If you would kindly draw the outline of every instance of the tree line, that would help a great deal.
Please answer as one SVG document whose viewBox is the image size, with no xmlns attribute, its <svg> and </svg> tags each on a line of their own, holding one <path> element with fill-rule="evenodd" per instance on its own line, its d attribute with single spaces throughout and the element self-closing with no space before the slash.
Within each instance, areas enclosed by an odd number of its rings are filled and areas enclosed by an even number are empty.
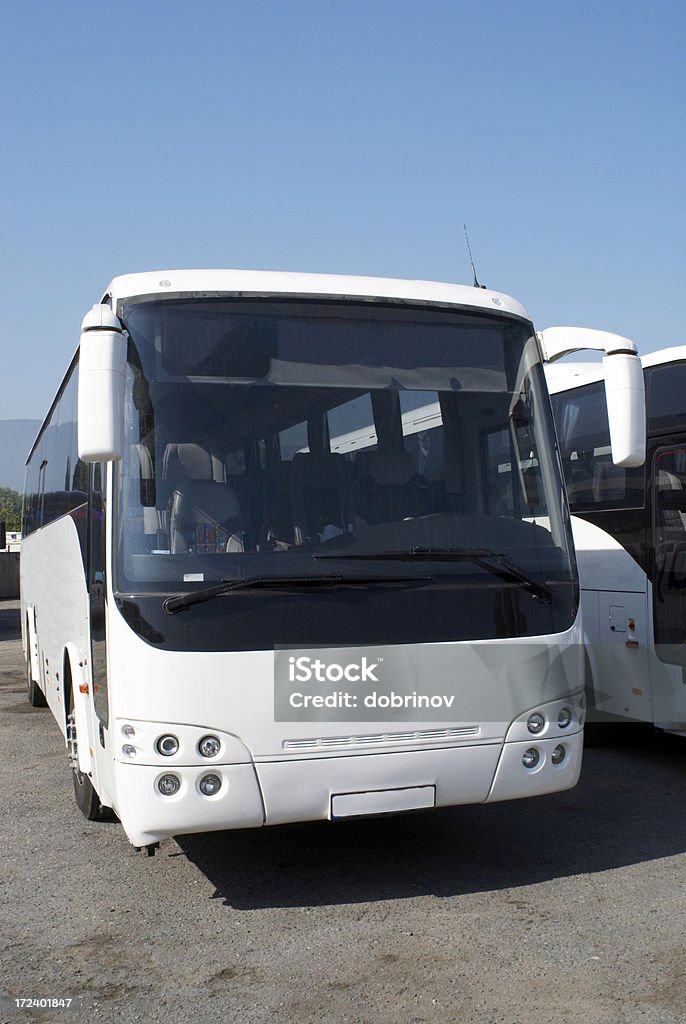
<svg viewBox="0 0 686 1024">
<path fill-rule="evenodd" d="M 7 531 L 19 532 L 21 529 L 22 495 L 18 492 L 6 487 L 0 487 L 0 520 L 4 521 Z"/>
</svg>

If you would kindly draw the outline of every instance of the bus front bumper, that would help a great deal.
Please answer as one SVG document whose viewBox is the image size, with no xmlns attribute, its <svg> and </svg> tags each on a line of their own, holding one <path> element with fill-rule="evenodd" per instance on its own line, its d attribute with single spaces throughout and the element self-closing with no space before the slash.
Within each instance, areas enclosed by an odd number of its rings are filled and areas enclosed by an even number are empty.
<svg viewBox="0 0 686 1024">
<path fill-rule="evenodd" d="M 579 729 L 560 740 L 560 736 L 447 748 L 386 753 L 267 760 L 250 763 L 162 767 L 117 761 L 115 767 L 118 814 L 129 839 L 136 846 L 145 846 L 173 835 L 347 817 L 356 817 L 463 804 L 492 802 L 541 795 L 574 787 L 581 769 L 583 732 Z M 202 793 L 202 779 L 210 773 L 221 781 L 216 793 Z M 533 766 L 526 766 L 524 755 L 534 747 L 539 758 Z M 177 792 L 164 792 L 174 787 L 164 777 L 173 775 L 178 784 Z M 554 764 L 553 752 L 563 746 L 562 760 Z"/>
</svg>

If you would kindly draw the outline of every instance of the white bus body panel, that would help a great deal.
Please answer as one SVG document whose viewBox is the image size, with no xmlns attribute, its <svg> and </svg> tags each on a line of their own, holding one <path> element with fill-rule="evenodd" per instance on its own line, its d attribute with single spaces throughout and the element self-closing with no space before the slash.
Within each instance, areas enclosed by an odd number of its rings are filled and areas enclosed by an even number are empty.
<svg viewBox="0 0 686 1024">
<path fill-rule="evenodd" d="M 35 616 L 37 647 L 37 679 L 62 732 L 66 731 L 65 719 L 64 670 L 65 637 L 69 638 L 74 650 L 80 652 L 78 661 L 72 665 L 77 691 L 79 683 L 79 661 L 86 659 L 89 651 L 89 628 L 87 595 L 82 557 L 75 525 L 70 516 L 64 516 L 44 529 L 31 534 L 24 541 L 20 568 L 22 621 L 25 632 L 27 617 L 32 629 Z M 40 583 L 48 577 L 50 581 L 49 587 Z"/>
<path fill-rule="evenodd" d="M 469 681 L 460 700 L 473 713 L 468 721 L 412 723 L 384 722 L 274 722 L 274 652 L 202 653 L 157 650 L 134 634 L 117 612 L 109 607 L 109 666 L 117 685 L 111 692 L 111 715 L 115 724 L 110 737 L 115 765 L 114 805 L 133 844 L 141 846 L 172 834 L 331 818 L 333 798 L 342 794 L 378 793 L 372 802 L 393 809 L 399 800 L 396 790 L 434 788 L 436 806 L 510 799 L 571 787 L 577 782 L 581 764 L 581 691 L 575 683 L 582 677 L 581 624 L 562 635 L 495 642 L 429 644 L 419 648 L 421 678 L 430 678 L 435 688 L 448 673 Z M 537 707 L 545 706 L 549 723 L 541 737 L 531 737 L 525 725 L 530 706 L 522 707 L 523 693 L 538 695 Z M 214 759 L 203 759 L 197 752 L 197 741 L 208 732 L 221 737 L 224 750 Z M 198 778 L 209 769 L 221 776 L 223 785 L 218 795 L 209 799 L 198 792 Z M 172 798 L 160 796 L 155 783 L 165 771 L 176 773 L 183 781 L 178 794 Z M 166 758 L 155 751 L 155 739 L 166 731 L 182 738 L 178 753 Z M 543 757 L 534 772 L 523 768 L 521 756 L 534 742 Z M 555 724 L 559 709 L 572 705 L 575 721 L 563 731 Z M 553 765 L 549 754 L 562 741 L 568 753 L 562 766 Z M 506 721 L 490 721 L 496 697 Z M 121 754 L 124 742 L 137 747 L 135 760 Z M 133 727 L 135 736 L 126 738 L 121 730 L 125 724 Z M 158 722 L 159 707 L 165 707 L 166 722 Z M 425 806 L 426 796 L 422 791 L 417 807 Z"/>
<path fill-rule="evenodd" d="M 653 718 L 648 667 L 649 627 L 645 573 L 621 545 L 603 530 L 579 517 L 571 516 L 581 585 L 581 602 L 595 708 L 604 715 L 640 721 Z"/>
<path fill-rule="evenodd" d="M 683 671 L 679 666 L 662 662 L 657 655 L 654 642 L 652 609 L 653 603 L 652 587 L 643 570 L 620 543 L 599 527 L 577 516 L 571 516 L 581 584 L 581 603 L 587 648 L 592 674 L 592 686 L 596 710 L 614 720 L 647 721 L 669 731 L 680 732 L 686 729 L 686 688 Z"/>
</svg>

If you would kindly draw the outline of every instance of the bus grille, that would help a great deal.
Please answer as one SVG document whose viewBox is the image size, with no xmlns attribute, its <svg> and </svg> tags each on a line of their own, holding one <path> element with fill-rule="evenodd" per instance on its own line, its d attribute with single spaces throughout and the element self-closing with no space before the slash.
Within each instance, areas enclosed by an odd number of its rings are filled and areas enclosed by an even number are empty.
<svg viewBox="0 0 686 1024">
<path fill-rule="evenodd" d="M 344 748 L 424 742 L 448 741 L 478 737 L 482 731 L 478 725 L 457 728 L 422 730 L 403 732 L 330 737 L 295 739 L 284 740 L 282 746 L 285 751 L 299 752 L 337 748 Z"/>
</svg>

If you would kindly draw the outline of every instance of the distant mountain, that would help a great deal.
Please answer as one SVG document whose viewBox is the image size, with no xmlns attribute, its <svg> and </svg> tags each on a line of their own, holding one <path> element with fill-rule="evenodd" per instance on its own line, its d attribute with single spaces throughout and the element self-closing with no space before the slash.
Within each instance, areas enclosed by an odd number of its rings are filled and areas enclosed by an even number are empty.
<svg viewBox="0 0 686 1024">
<path fill-rule="evenodd" d="M 26 458 L 41 425 L 41 420 L 16 419 L 14 420 L 0 420 L 0 486 L 8 487 L 19 492 L 23 491 L 24 481 L 24 471 Z"/>
</svg>

